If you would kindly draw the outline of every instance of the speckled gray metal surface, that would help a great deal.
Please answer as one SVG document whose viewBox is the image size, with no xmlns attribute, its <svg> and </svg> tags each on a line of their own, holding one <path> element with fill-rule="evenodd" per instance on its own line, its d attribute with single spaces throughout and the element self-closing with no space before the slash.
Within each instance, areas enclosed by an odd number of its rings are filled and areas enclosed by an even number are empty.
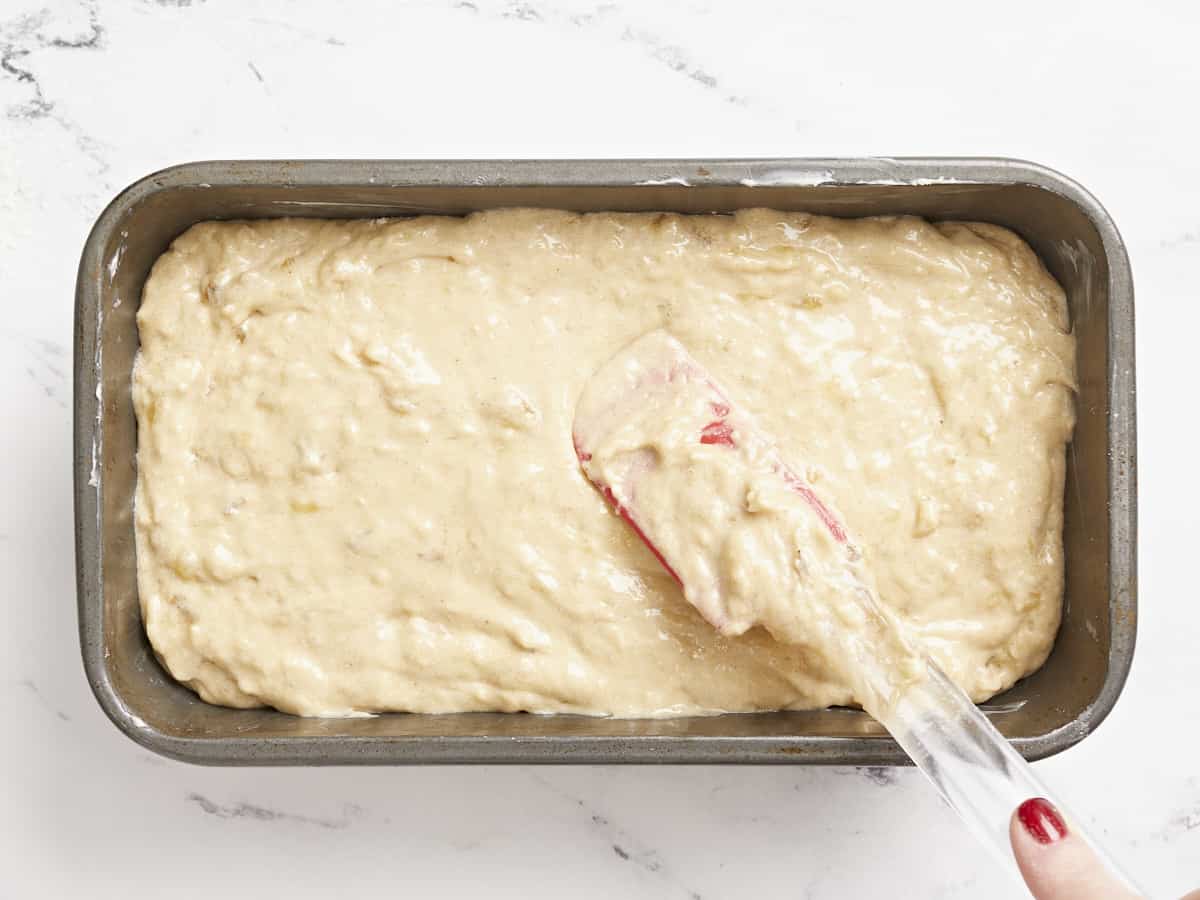
<svg viewBox="0 0 1200 900">
<path fill-rule="evenodd" d="M 179 233 L 201 220 L 277 216 L 370 217 L 427 213 L 459 214 L 500 206 L 716 212 L 759 206 L 846 216 L 910 213 L 936 219 L 980 219 L 1013 228 L 1029 242 L 1066 289 L 1079 346 L 1078 426 L 1068 457 L 1065 533 L 1067 579 L 1063 626 L 1044 668 L 984 706 L 996 725 L 1028 759 L 1054 754 L 1084 738 L 1111 711 L 1129 670 L 1136 634 L 1136 449 L 1133 288 L 1126 251 L 1114 223 L 1097 201 L 1076 183 L 1042 166 L 1005 159 L 818 159 L 626 161 L 246 161 L 189 163 L 147 176 L 121 193 L 100 216 L 85 245 L 76 284 L 74 456 L 77 584 L 81 646 L 87 677 L 104 711 L 124 733 L 151 750 L 182 760 L 210 764 L 606 763 L 745 763 L 904 764 L 900 748 L 865 713 L 843 709 L 644 721 L 508 714 L 392 715 L 355 719 L 302 719 L 267 710 L 232 710 L 206 704 L 165 674 L 146 641 L 138 609 L 132 511 L 135 471 L 136 425 L 130 398 L 130 375 L 137 348 L 135 313 L 150 265 Z"/>
</svg>

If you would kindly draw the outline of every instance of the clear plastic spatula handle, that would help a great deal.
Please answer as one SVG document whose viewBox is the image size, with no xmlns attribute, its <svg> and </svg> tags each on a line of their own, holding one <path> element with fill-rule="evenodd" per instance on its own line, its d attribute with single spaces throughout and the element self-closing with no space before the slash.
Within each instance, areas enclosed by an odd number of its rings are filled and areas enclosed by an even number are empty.
<svg viewBox="0 0 1200 900">
<path fill-rule="evenodd" d="M 1009 824 L 1014 811 L 1025 800 L 1037 797 L 1049 799 L 1068 820 L 1071 833 L 1083 839 L 1110 873 L 1133 893 L 1142 894 L 1133 882 L 1069 814 L 1041 780 L 971 700 L 931 661 L 927 661 L 928 676 L 911 685 L 897 698 L 890 711 L 882 716 L 884 725 L 974 835 L 1005 869 L 1017 874 L 1009 836 Z"/>
</svg>

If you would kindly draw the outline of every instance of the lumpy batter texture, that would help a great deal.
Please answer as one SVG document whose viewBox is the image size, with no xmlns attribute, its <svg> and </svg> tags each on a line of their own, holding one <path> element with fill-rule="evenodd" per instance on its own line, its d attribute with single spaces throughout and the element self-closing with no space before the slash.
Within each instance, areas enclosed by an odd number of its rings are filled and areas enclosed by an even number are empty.
<svg viewBox="0 0 1200 900">
<path fill-rule="evenodd" d="M 133 377 L 139 436 L 136 522 L 140 600 L 150 641 L 170 672 L 212 702 L 327 716 L 379 711 L 519 710 L 649 716 L 825 706 L 857 699 L 816 654 L 774 641 L 763 628 L 722 637 L 685 602 L 675 582 L 583 476 L 572 445 L 571 422 L 584 383 L 619 348 L 656 327 L 668 329 L 779 441 L 782 455 L 806 462 L 805 477 L 836 505 L 857 538 L 884 603 L 905 620 L 953 679 L 980 701 L 1039 666 L 1051 647 L 1061 606 L 1064 449 L 1072 428 L 1074 353 L 1062 292 L 1021 239 L 995 226 L 898 218 L 840 220 L 764 210 L 707 216 L 505 210 L 468 217 L 365 221 L 274 220 L 196 225 L 155 264 L 138 316 L 142 349 Z"/>
</svg>

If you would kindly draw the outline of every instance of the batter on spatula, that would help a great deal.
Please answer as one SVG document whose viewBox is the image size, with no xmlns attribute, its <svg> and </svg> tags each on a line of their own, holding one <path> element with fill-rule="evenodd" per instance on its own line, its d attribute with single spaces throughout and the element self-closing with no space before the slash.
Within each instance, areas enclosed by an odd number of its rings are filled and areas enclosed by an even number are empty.
<svg viewBox="0 0 1200 900">
<path fill-rule="evenodd" d="M 855 698 L 873 713 L 889 703 L 896 689 L 924 672 L 922 658 L 910 645 L 901 622 L 878 602 L 874 584 L 837 510 L 819 495 L 800 469 L 783 460 L 773 439 L 723 391 L 677 340 L 659 329 L 640 338 L 603 366 L 586 386 L 576 412 L 572 440 L 586 474 L 680 584 L 688 601 L 722 634 L 734 637 L 761 623 L 779 641 L 811 648 L 854 689 Z"/>
</svg>

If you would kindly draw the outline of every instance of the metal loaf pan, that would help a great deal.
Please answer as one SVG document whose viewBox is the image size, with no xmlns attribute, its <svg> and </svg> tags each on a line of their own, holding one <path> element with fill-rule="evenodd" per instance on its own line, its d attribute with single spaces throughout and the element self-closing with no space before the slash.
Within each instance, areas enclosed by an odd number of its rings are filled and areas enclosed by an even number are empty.
<svg viewBox="0 0 1200 900">
<path fill-rule="evenodd" d="M 130 396 L 131 369 L 138 346 L 135 315 L 150 266 L 176 236 L 200 220 L 277 216 L 366 217 L 464 213 L 505 206 L 705 213 L 760 206 L 850 217 L 906 212 L 934 219 L 982 220 L 1009 227 L 1026 238 L 1067 291 L 1079 350 L 1078 423 L 1066 470 L 1066 613 L 1053 652 L 1043 668 L 985 707 L 998 727 L 1030 760 L 1056 753 L 1085 737 L 1112 710 L 1131 663 L 1136 629 L 1136 538 L 1133 290 L 1125 248 L 1110 216 L 1080 185 L 1042 166 L 1004 159 L 751 160 L 747 161 L 256 161 L 192 163 L 147 176 L 121 193 L 100 216 L 84 247 L 77 283 L 75 338 L 74 463 L 79 623 L 85 671 L 102 708 L 120 729 L 140 744 L 167 756 L 207 764 L 490 763 L 774 763 L 901 764 L 907 760 L 896 744 L 865 714 L 845 709 L 646 721 L 510 714 L 400 715 L 328 720 L 298 718 L 267 710 L 235 710 L 208 705 L 166 675 L 151 652 L 139 618 L 133 533 L 136 427 Z"/>
</svg>

